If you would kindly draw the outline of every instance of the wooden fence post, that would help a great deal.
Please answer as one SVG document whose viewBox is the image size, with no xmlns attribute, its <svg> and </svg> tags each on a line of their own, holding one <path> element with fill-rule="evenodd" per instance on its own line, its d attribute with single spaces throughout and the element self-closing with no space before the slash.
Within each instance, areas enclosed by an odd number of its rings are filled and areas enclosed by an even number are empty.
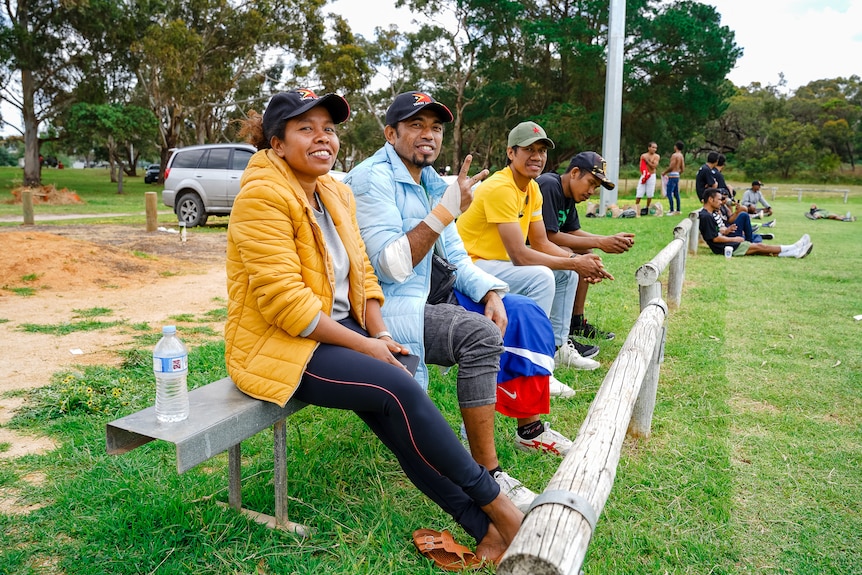
<svg viewBox="0 0 862 575">
<path fill-rule="evenodd" d="M 678 309 L 681 303 L 682 288 L 684 283 L 686 259 L 687 258 L 686 247 L 689 236 L 689 229 L 692 224 L 690 219 L 684 219 L 681 223 L 674 228 L 674 239 L 682 241 L 683 246 L 669 263 L 668 274 L 667 301 L 673 309 Z"/>
<path fill-rule="evenodd" d="M 26 189 L 21 191 L 21 195 L 23 214 L 23 225 L 34 225 L 33 191 L 30 189 Z"/>
<path fill-rule="evenodd" d="M 696 255 L 698 250 L 699 234 L 699 212 L 695 211 L 690 213 L 688 217 L 692 224 L 689 230 L 688 248 L 688 252 Z"/>
<path fill-rule="evenodd" d="M 146 232 L 152 232 L 156 231 L 158 224 L 157 201 L 157 192 L 145 192 Z"/>
<path fill-rule="evenodd" d="M 664 357 L 664 346 L 666 338 L 666 326 L 662 326 L 660 337 L 655 347 L 654 352 L 639 392 L 637 400 L 634 406 L 632 416 L 626 434 L 631 437 L 644 439 L 649 437 L 651 433 L 651 423 L 655 406 L 660 367 Z M 659 299 L 654 301 L 649 304 L 662 306 L 667 314 L 667 305 Z"/>
<path fill-rule="evenodd" d="M 532 504 L 518 533 L 501 560 L 497 570 L 499 575 L 576 575 L 581 567 L 596 523 L 612 488 L 626 431 L 644 379 L 655 356 L 655 349 L 659 344 L 668 309 L 659 301 L 642 311 L 597 392 L 573 445 L 545 490 Z"/>
</svg>

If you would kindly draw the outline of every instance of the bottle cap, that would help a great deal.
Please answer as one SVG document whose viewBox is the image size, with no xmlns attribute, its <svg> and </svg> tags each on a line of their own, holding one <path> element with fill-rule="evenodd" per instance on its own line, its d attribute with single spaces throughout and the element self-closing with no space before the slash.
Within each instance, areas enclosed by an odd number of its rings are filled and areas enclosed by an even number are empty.
<svg viewBox="0 0 862 575">
<path fill-rule="evenodd" d="M 175 334 L 176 332 L 176 327 L 173 325 L 167 325 L 169 326 L 164 326 L 162 330 L 163 335 Z"/>
</svg>

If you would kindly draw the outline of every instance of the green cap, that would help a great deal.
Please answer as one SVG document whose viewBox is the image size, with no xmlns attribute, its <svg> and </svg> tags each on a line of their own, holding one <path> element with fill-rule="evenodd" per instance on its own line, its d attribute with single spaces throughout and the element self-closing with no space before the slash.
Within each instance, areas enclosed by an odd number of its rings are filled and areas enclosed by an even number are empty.
<svg viewBox="0 0 862 575">
<path fill-rule="evenodd" d="M 510 131 L 508 137 L 508 147 L 523 147 L 528 146 L 538 141 L 544 141 L 548 148 L 554 149 L 555 145 L 554 142 L 548 138 L 543 128 L 534 122 L 528 121 L 519 124 Z"/>
</svg>

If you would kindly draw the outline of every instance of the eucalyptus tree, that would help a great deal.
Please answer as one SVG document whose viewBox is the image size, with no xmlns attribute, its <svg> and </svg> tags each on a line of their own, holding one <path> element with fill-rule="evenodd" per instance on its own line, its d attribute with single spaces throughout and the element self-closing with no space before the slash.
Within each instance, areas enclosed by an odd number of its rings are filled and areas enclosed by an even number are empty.
<svg viewBox="0 0 862 575">
<path fill-rule="evenodd" d="M 2 4 L 0 15 L 0 99 L 19 111 L 23 125 L 18 128 L 24 140 L 24 186 L 37 186 L 41 184 L 39 127 L 42 122 L 49 121 L 60 113 L 69 102 L 69 96 L 88 48 L 72 26 L 79 20 L 76 14 L 85 9 L 59 0 L 8 0 Z"/>
<path fill-rule="evenodd" d="M 262 102 L 260 97 L 250 97 L 248 102 L 237 101 L 238 94 L 248 95 L 255 81 L 262 89 L 268 80 L 265 72 L 273 68 L 266 58 L 274 53 L 283 55 L 293 64 L 310 59 L 322 47 L 324 32 L 323 20 L 320 11 L 326 0 L 252 0 L 240 3 L 223 0 L 182 0 L 164 2 L 160 11 L 155 11 L 144 36 L 130 47 L 137 62 L 138 87 L 145 96 L 148 106 L 159 118 L 159 141 L 163 165 L 171 148 L 190 143 L 201 143 L 218 139 L 229 119 L 237 116 L 237 107 Z"/>
<path fill-rule="evenodd" d="M 157 120 L 150 110 L 135 106 L 127 106 L 116 104 L 99 104 L 77 103 L 72 105 L 66 118 L 64 127 L 70 144 L 84 150 L 102 147 L 107 151 L 112 181 L 116 181 L 118 169 L 122 167 L 128 175 L 133 175 L 141 152 L 153 147 L 157 131 Z"/>
<path fill-rule="evenodd" d="M 534 119 L 547 128 L 558 144 L 548 161 L 551 169 L 580 149 L 597 149 L 601 142 L 607 43 L 608 3 L 603 0 L 451 0 L 465 14 L 464 26 L 476 55 L 473 85 L 466 93 L 478 104 L 465 113 L 465 124 L 482 127 L 480 137 L 489 151 L 501 151 L 504 130 L 525 119 Z M 724 78 L 741 54 L 730 29 L 720 24 L 720 16 L 712 6 L 684 0 L 665 4 L 646 0 L 628 0 L 627 10 L 622 132 L 630 154 L 638 153 L 643 140 L 664 138 L 668 143 L 697 132 L 709 118 L 721 114 L 723 99 L 732 93 Z M 426 4 L 414 1 L 409 5 Z"/>
</svg>

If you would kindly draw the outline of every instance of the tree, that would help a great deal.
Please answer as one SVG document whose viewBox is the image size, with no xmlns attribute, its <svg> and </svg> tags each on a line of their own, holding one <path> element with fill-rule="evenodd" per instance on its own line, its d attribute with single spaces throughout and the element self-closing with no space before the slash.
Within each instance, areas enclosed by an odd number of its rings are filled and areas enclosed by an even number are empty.
<svg viewBox="0 0 862 575">
<path fill-rule="evenodd" d="M 251 84 L 256 81 L 259 89 L 267 82 L 262 56 L 269 50 L 277 47 L 295 55 L 295 64 L 312 57 L 321 47 L 323 31 L 320 9 L 325 0 L 298 1 L 254 0 L 237 4 L 226 0 L 183 0 L 165 5 L 165 12 L 153 22 L 142 39 L 132 45 L 132 52 L 139 63 L 136 72 L 139 88 L 146 97 L 147 104 L 159 120 L 159 143 L 163 166 L 171 148 L 194 142 L 216 141 L 238 104 L 259 103 L 261 98 L 250 98 L 248 102 L 237 102 L 236 96 L 241 86 L 247 95 Z"/>
<path fill-rule="evenodd" d="M 70 24 L 66 4 L 58 0 L 19 0 L 14 4 L 10 1 L 4 2 L 0 28 L 0 98 L 21 112 L 23 124 L 22 133 L 25 147 L 24 186 L 41 186 L 41 168 L 39 160 L 39 124 L 59 113 L 65 105 L 70 86 L 74 84 L 74 72 L 83 51 Z"/>
<path fill-rule="evenodd" d="M 799 88 L 788 102 L 788 111 L 795 120 L 817 128 L 819 135 L 816 141 L 820 146 L 829 150 L 832 154 L 851 164 L 851 169 L 855 168 L 856 146 L 862 126 L 862 83 L 857 75 L 848 79 L 840 78 L 816 81 Z"/>
<path fill-rule="evenodd" d="M 128 175 L 134 175 L 138 159 L 142 150 L 152 145 L 157 133 L 157 120 L 151 111 L 135 106 L 125 106 L 114 104 L 93 104 L 77 103 L 72 106 L 65 122 L 66 137 L 69 143 L 87 150 L 103 146 L 107 150 L 112 183 L 117 181 L 117 167 L 122 167 Z"/>
</svg>

